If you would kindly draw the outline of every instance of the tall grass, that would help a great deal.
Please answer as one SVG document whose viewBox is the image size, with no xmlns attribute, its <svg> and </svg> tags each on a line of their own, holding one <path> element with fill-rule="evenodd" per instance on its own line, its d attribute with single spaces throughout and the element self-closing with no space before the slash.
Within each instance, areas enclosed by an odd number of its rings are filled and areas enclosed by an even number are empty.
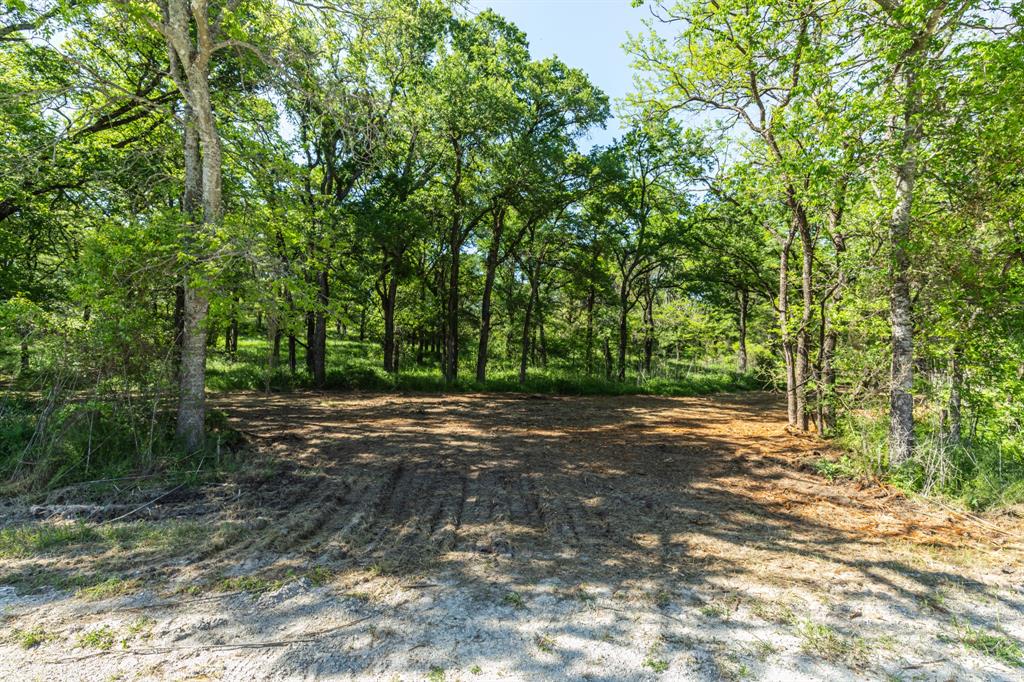
<svg viewBox="0 0 1024 682">
<path fill-rule="evenodd" d="M 888 419 L 883 410 L 867 410 L 846 414 L 840 426 L 836 443 L 848 454 L 837 463 L 823 464 L 821 468 L 827 476 L 868 474 L 881 477 L 897 487 L 909 492 L 947 497 L 975 510 L 1024 503 L 1024 445 L 1018 433 L 992 431 L 967 435 L 958 443 L 951 443 L 942 430 L 938 409 L 930 409 L 926 406 L 916 413 L 916 445 L 913 458 L 897 467 L 890 467 L 888 460 Z"/>
</svg>

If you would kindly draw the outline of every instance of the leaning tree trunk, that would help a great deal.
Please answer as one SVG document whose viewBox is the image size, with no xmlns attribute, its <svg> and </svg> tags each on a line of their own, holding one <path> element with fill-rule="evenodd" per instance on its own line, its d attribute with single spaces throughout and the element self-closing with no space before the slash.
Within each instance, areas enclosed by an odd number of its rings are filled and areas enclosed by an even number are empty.
<svg viewBox="0 0 1024 682">
<path fill-rule="evenodd" d="M 900 148 L 895 177 L 895 195 L 896 203 L 890 222 L 891 276 L 890 304 L 892 357 L 890 383 L 889 463 L 898 466 L 910 458 L 914 451 L 913 388 L 913 336 L 912 303 L 910 288 L 910 258 L 911 222 L 914 187 L 916 176 L 916 158 L 920 129 L 916 121 L 920 100 L 915 80 L 905 67 L 899 77 L 907 91 L 902 118 L 899 122 Z"/>
</svg>

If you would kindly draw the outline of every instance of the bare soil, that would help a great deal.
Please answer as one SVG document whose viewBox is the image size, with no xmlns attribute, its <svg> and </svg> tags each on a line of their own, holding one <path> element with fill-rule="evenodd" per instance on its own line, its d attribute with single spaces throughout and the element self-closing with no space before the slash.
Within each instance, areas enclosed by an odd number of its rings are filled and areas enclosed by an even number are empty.
<svg viewBox="0 0 1024 682">
<path fill-rule="evenodd" d="M 160 498 L 148 490 L 118 507 L 93 507 L 60 497 L 33 507 L 15 501 L 4 507 L 2 525 L 87 522 L 115 527 L 148 524 L 189 529 L 187 541 L 167 548 L 78 545 L 0 561 L 0 678 L 55 680 L 132 679 L 530 679 L 937 679 L 1024 680 L 1013 658 L 1024 640 L 1024 522 L 1014 514 L 975 516 L 901 495 L 874 482 L 827 482 L 811 464 L 829 453 L 817 439 L 789 434 L 778 397 L 759 393 L 692 398 L 322 394 L 309 392 L 284 395 L 230 394 L 215 400 L 249 441 L 254 463 L 227 483 L 172 491 Z M 111 596 L 72 588 L 107 576 L 126 587 Z M 41 641 L 26 649 L 25 632 L 36 632 Z"/>
</svg>

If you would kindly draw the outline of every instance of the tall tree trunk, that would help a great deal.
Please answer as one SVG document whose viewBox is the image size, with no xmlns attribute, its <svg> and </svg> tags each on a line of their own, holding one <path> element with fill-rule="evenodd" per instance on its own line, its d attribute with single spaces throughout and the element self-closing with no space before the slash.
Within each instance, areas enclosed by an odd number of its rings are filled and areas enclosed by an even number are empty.
<svg viewBox="0 0 1024 682">
<path fill-rule="evenodd" d="M 453 201 L 455 205 L 448 232 L 448 246 L 450 254 L 450 264 L 445 321 L 446 325 L 444 378 L 447 383 L 456 382 L 458 370 L 459 340 L 459 311 L 460 297 L 459 292 L 460 260 L 462 245 L 462 235 L 465 204 L 461 188 L 463 155 L 461 145 L 455 138 L 452 142 L 455 159 L 455 171 L 451 187 Z"/>
<path fill-rule="evenodd" d="M 191 105 L 186 101 L 183 107 L 184 186 L 181 201 L 181 210 L 186 221 L 192 225 L 198 224 L 201 218 L 202 194 L 202 165 L 200 151 L 200 141 L 196 118 Z M 174 369 L 176 378 L 180 381 L 185 319 L 185 280 L 187 273 L 175 287 L 175 298 L 174 321 L 175 328 Z"/>
<path fill-rule="evenodd" d="M 585 347 L 585 359 L 586 373 L 588 377 L 592 375 L 593 371 L 593 331 L 593 315 L 596 296 L 596 289 L 592 282 L 590 283 L 586 300 L 586 324 Z"/>
<path fill-rule="evenodd" d="M 890 222 L 891 273 L 890 312 L 892 332 L 892 356 L 890 384 L 889 463 L 897 467 L 910 458 L 914 451 L 913 388 L 913 336 L 912 303 L 910 288 L 910 247 L 912 210 L 920 128 L 916 120 L 920 103 L 920 96 L 911 70 L 906 66 L 898 75 L 899 84 L 907 90 L 901 120 L 895 122 L 900 145 L 895 177 L 895 206 Z"/>
<path fill-rule="evenodd" d="M 738 293 L 738 368 L 740 372 L 746 372 L 748 368 L 747 337 L 747 321 L 749 306 L 749 292 L 745 289 L 741 289 Z"/>
<path fill-rule="evenodd" d="M 531 349 L 530 336 L 533 313 L 537 299 L 537 287 L 536 280 L 531 277 L 530 280 L 531 290 L 524 316 L 521 344 L 521 354 L 518 380 L 520 384 L 524 384 L 526 380 L 526 375 L 529 356 Z"/>
<path fill-rule="evenodd" d="M 222 163 L 221 144 L 214 116 L 209 84 L 209 71 L 214 49 L 205 1 L 168 0 L 164 8 L 164 26 L 173 77 L 191 110 L 192 116 L 186 115 L 186 127 L 191 120 L 197 131 L 201 156 L 190 148 L 185 150 L 186 187 L 194 186 L 197 174 L 201 176 L 203 215 L 201 233 L 213 233 L 222 219 Z M 184 279 L 184 301 L 177 434 L 187 450 L 195 451 L 204 444 L 205 406 L 206 320 L 210 304 L 202 291 L 195 286 L 190 272 L 186 271 Z M 190 233 L 186 238 L 184 250 L 192 256 L 201 255 L 205 240 Z M 193 23 L 197 39 L 193 43 Z"/>
<path fill-rule="evenodd" d="M 620 286 L 619 305 L 617 363 L 618 381 L 625 381 L 626 375 L 626 355 L 628 340 L 628 314 L 629 310 L 628 299 L 628 292 L 625 282 Z"/>
<path fill-rule="evenodd" d="M 307 373 L 312 377 L 314 361 L 313 355 L 315 344 L 314 340 L 315 334 L 315 313 L 311 310 L 307 310 L 305 314 L 305 361 Z"/>
<path fill-rule="evenodd" d="M 229 361 L 234 362 L 236 358 L 237 348 L 238 324 L 237 316 L 230 319 L 225 339 L 225 349 L 229 356 Z"/>
<path fill-rule="evenodd" d="M 294 334 L 288 334 L 288 361 L 290 374 L 294 376 L 297 371 L 297 341 Z"/>
<path fill-rule="evenodd" d="M 654 298 L 654 294 L 650 287 L 650 282 L 648 281 L 647 286 L 647 290 L 644 295 L 644 332 L 643 365 L 644 373 L 649 376 L 651 372 L 652 362 L 655 340 L 655 332 L 653 312 Z"/>
<path fill-rule="evenodd" d="M 396 272 L 397 265 L 392 261 L 384 275 L 384 281 L 379 293 L 381 299 L 384 322 L 383 352 L 384 356 L 384 368 L 386 372 L 397 373 L 396 343 L 395 332 L 395 313 L 398 279 Z M 387 277 L 390 271 L 390 278 Z"/>
<path fill-rule="evenodd" d="M 29 344 L 27 339 L 28 335 L 28 331 L 23 331 L 21 335 L 22 337 L 20 344 L 20 372 L 24 373 L 28 371 L 30 364 L 30 355 Z"/>
<path fill-rule="evenodd" d="M 819 349 L 817 367 L 818 380 L 816 387 L 816 426 L 819 434 L 828 435 L 835 426 L 835 418 L 833 400 L 833 394 L 836 376 L 834 365 L 834 359 L 837 342 L 837 334 L 832 323 L 827 299 L 823 299 L 820 304 L 820 316 Z"/>
<path fill-rule="evenodd" d="M 544 309 L 539 296 L 539 283 L 536 305 L 536 310 L 537 330 L 539 341 L 538 348 L 541 367 L 546 370 L 548 365 L 548 352 L 545 326 Z"/>
<path fill-rule="evenodd" d="M 961 363 L 961 348 L 955 347 L 949 362 L 950 388 L 947 406 L 949 423 L 946 441 L 948 445 L 955 447 L 961 445 L 962 435 L 962 396 L 963 374 Z"/>
<path fill-rule="evenodd" d="M 265 384 L 265 393 L 269 394 L 273 377 L 279 361 L 280 335 L 276 313 L 270 313 L 267 317 L 266 337 L 269 343 L 267 355 L 267 368 Z"/>
<path fill-rule="evenodd" d="M 476 380 L 481 383 L 486 381 L 486 371 L 488 359 L 492 312 L 491 303 L 497 268 L 499 264 L 500 246 L 504 224 L 504 210 L 500 210 L 494 217 L 491 242 L 488 249 L 486 260 L 485 281 L 481 306 L 480 329 L 476 373 Z"/>
<path fill-rule="evenodd" d="M 317 298 L 317 306 L 313 319 L 313 337 L 311 347 L 306 350 L 311 357 L 312 373 L 315 387 L 323 387 L 326 383 L 326 351 L 327 321 L 326 312 L 329 300 L 329 285 L 328 274 L 326 270 L 321 270 L 317 276 L 318 289 Z"/>
<path fill-rule="evenodd" d="M 180 380 L 181 349 L 183 340 L 184 318 L 184 305 L 185 301 L 184 286 L 183 282 L 175 285 L 174 290 L 175 299 L 173 313 L 173 330 L 174 336 L 173 340 L 172 369 L 175 380 Z"/>
<path fill-rule="evenodd" d="M 811 324 L 814 311 L 813 302 L 813 265 L 814 245 L 808 220 L 803 208 L 798 204 L 796 212 L 797 228 L 801 243 L 802 264 L 801 279 L 802 304 L 801 311 L 801 320 L 797 335 L 797 362 L 795 375 L 796 387 L 796 406 L 799 428 L 803 431 L 808 431 L 810 413 L 807 403 L 807 397 L 811 386 L 810 343 Z"/>
<path fill-rule="evenodd" d="M 798 421 L 797 400 L 797 388 L 794 357 L 794 345 L 791 332 L 789 328 L 789 301 L 788 265 L 790 250 L 795 237 L 795 228 L 791 227 L 786 238 L 782 241 L 780 249 L 778 297 L 778 317 L 780 332 L 780 339 L 785 366 L 786 378 L 787 413 L 789 427 L 795 427 Z"/>
<path fill-rule="evenodd" d="M 606 381 L 610 381 L 612 379 L 613 371 L 613 362 L 610 344 L 610 337 L 606 336 L 604 339 L 603 349 L 604 347 L 605 377 Z"/>
</svg>

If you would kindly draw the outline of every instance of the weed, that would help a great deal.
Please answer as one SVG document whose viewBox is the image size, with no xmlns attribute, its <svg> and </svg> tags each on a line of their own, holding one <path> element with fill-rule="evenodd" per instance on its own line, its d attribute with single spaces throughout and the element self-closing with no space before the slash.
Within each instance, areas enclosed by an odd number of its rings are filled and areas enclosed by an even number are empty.
<svg viewBox="0 0 1024 682">
<path fill-rule="evenodd" d="M 137 580 L 133 579 L 126 580 L 118 577 L 111 577 L 101 582 L 91 586 L 81 588 L 77 591 L 77 595 L 88 601 L 95 601 L 124 595 L 137 588 L 139 584 Z"/>
<path fill-rule="evenodd" d="M 933 591 L 920 597 L 920 602 L 922 610 L 927 611 L 934 611 L 942 613 L 948 613 L 948 609 L 946 605 L 947 599 L 945 594 L 940 588 Z"/>
<path fill-rule="evenodd" d="M 651 595 L 651 601 L 657 608 L 666 608 L 671 603 L 672 597 L 671 593 L 666 590 L 658 590 Z"/>
<path fill-rule="evenodd" d="M 669 662 L 659 657 L 662 650 L 662 646 L 659 642 L 650 646 L 642 663 L 643 667 L 650 668 L 655 674 L 660 674 L 666 671 L 669 667 Z"/>
<path fill-rule="evenodd" d="M 105 625 L 81 634 L 78 639 L 78 646 L 85 648 L 94 648 L 102 650 L 108 650 L 112 648 L 116 641 L 116 634 L 114 630 L 108 626 Z"/>
<path fill-rule="evenodd" d="M 365 603 L 371 601 L 372 597 L 370 593 L 362 591 L 354 591 L 352 592 L 345 593 L 345 597 L 361 602 Z"/>
<path fill-rule="evenodd" d="M 554 651 L 555 647 L 555 640 L 551 637 L 545 634 L 539 634 L 534 636 L 534 642 L 538 649 L 546 653 L 550 653 Z"/>
<path fill-rule="evenodd" d="M 502 598 L 502 603 L 517 609 L 522 609 L 526 607 L 524 598 L 517 591 L 512 591 L 505 594 Z"/>
<path fill-rule="evenodd" d="M 469 668 L 469 672 L 474 675 L 478 675 L 482 674 L 482 670 L 481 666 L 477 665 L 474 665 Z"/>
<path fill-rule="evenodd" d="M 203 593 L 203 587 L 198 584 L 190 584 L 180 589 L 179 593 L 188 595 L 193 596 L 197 596 Z"/>
<path fill-rule="evenodd" d="M 220 581 L 219 585 L 220 591 L 224 592 L 243 591 L 255 594 L 279 589 L 282 585 L 281 580 L 271 580 L 250 575 L 225 578 Z"/>
<path fill-rule="evenodd" d="M 838 479 L 846 479 L 853 478 L 858 474 L 858 469 L 855 463 L 846 455 L 842 455 L 839 459 L 835 460 L 823 459 L 818 460 L 815 464 L 815 468 L 819 474 L 826 478 L 829 482 L 833 482 Z"/>
<path fill-rule="evenodd" d="M 318 565 L 311 568 L 305 575 L 314 586 L 322 586 L 330 582 L 333 578 L 333 572 L 325 566 Z"/>
<path fill-rule="evenodd" d="M 979 628 L 974 628 L 968 623 L 960 624 L 955 618 L 953 623 L 957 631 L 959 640 L 964 646 L 994 658 L 1012 667 L 1024 667 L 1024 650 L 1019 643 L 1003 634 L 988 632 Z"/>
<path fill-rule="evenodd" d="M 15 641 L 24 649 L 30 649 L 49 640 L 54 639 L 55 636 L 46 632 L 40 625 L 27 630 L 15 629 L 12 634 Z"/>
<path fill-rule="evenodd" d="M 745 663 L 731 657 L 724 661 L 719 661 L 719 669 L 723 679 L 730 680 L 744 680 L 752 678 L 753 674 L 749 666 Z"/>
<path fill-rule="evenodd" d="M 429 670 L 426 679 L 430 682 L 444 682 L 446 678 L 444 669 L 438 666 L 432 666 Z"/>
<path fill-rule="evenodd" d="M 129 623 L 126 630 L 128 636 L 132 637 L 140 635 L 147 636 L 149 632 L 155 624 L 156 620 L 150 617 L 142 616 Z"/>
<path fill-rule="evenodd" d="M 402 568 L 396 563 L 384 560 L 384 561 L 375 562 L 368 567 L 368 570 L 371 575 L 375 577 L 380 577 L 391 576 L 399 574 Z"/>
<path fill-rule="evenodd" d="M 750 602 L 750 610 L 757 617 L 763 620 L 784 625 L 795 625 L 797 621 L 796 615 L 790 606 L 784 603 L 756 599 Z"/>
<path fill-rule="evenodd" d="M 806 621 L 801 621 L 796 625 L 797 634 L 801 637 L 803 649 L 809 653 L 814 653 L 829 661 L 843 661 L 853 665 L 863 664 L 866 660 L 869 649 L 867 642 L 861 638 L 851 638 L 847 637 L 828 625 Z"/>
<path fill-rule="evenodd" d="M 727 617 L 728 613 L 728 609 L 725 605 L 710 603 L 703 606 L 698 609 L 703 616 L 710 618 L 718 618 L 723 619 Z"/>
<path fill-rule="evenodd" d="M 648 655 L 644 660 L 642 664 L 645 667 L 651 669 L 655 674 L 660 674 L 666 671 L 669 667 L 669 663 L 665 660 Z"/>
<path fill-rule="evenodd" d="M 756 639 L 753 646 L 754 648 L 754 654 L 759 660 L 763 661 L 778 653 L 779 649 L 769 641 L 760 639 Z"/>
<path fill-rule="evenodd" d="M 588 604 L 592 604 L 596 601 L 596 597 L 586 590 L 585 586 L 579 585 L 572 593 L 572 597 L 581 602 Z"/>
</svg>

